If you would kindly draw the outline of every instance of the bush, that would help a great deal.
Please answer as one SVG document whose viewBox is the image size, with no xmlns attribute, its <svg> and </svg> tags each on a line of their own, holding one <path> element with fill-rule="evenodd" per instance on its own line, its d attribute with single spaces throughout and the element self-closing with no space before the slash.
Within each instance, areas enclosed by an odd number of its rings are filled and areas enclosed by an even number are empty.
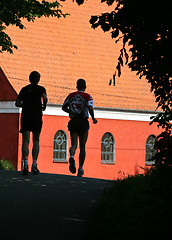
<svg viewBox="0 0 172 240">
<path fill-rule="evenodd" d="M 9 160 L 1 159 L 0 160 L 0 169 L 3 170 L 14 170 L 14 168 L 10 161 Z"/>
<path fill-rule="evenodd" d="M 171 239 L 172 231 L 171 227 L 172 217 L 172 208 L 171 204 L 172 200 L 172 169 L 167 168 L 162 171 L 153 170 L 143 175 L 133 177 L 129 177 L 121 181 L 116 181 L 113 188 L 105 192 L 97 208 L 94 216 L 91 222 L 91 234 L 90 240 L 122 240 L 127 239 L 148 240 L 158 238 L 163 238 L 167 235 L 166 239 Z"/>
</svg>

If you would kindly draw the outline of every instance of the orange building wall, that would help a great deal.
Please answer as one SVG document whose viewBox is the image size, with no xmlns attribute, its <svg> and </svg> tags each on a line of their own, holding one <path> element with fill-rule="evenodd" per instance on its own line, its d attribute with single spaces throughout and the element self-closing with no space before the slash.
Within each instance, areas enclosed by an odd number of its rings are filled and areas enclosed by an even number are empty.
<svg viewBox="0 0 172 240">
<path fill-rule="evenodd" d="M 19 118 L 18 114 L 13 113 L 9 114 L 11 113 L 5 114 L 7 113 L 1 113 L 0 116 L 0 159 L 3 159 L 8 160 L 12 163 L 13 163 L 14 168 L 17 169 L 18 153 L 18 134 Z"/>
<path fill-rule="evenodd" d="M 150 126 L 148 122 L 134 121 L 114 120 L 98 119 L 98 125 L 93 125 L 90 119 L 90 128 L 89 135 L 86 147 L 86 158 L 84 166 L 85 177 L 90 177 L 107 179 L 111 179 L 124 177 L 130 174 L 136 174 L 143 173 L 143 169 L 138 166 L 145 167 L 146 141 L 148 136 L 152 134 L 158 135 L 159 131 L 156 125 Z M 71 175 L 68 169 L 69 168 L 68 163 L 53 163 L 53 142 L 55 133 L 59 130 L 62 130 L 66 132 L 68 136 L 69 146 L 70 148 L 70 142 L 69 133 L 67 129 L 67 126 L 69 118 L 67 117 L 53 116 L 43 116 L 44 123 L 40 139 L 40 152 L 38 160 L 38 165 L 41 172 L 64 174 Z M 102 137 L 106 132 L 110 132 L 114 136 L 115 142 L 115 164 L 101 164 L 101 141 Z M 21 165 L 21 135 L 20 133 L 19 150 L 19 158 L 20 160 L 18 165 L 19 170 Z M 77 150 L 75 158 L 76 160 L 76 166 L 78 169 L 78 158 L 79 150 Z M 31 145 L 30 150 L 29 162 L 31 167 L 32 160 L 31 157 Z"/>
</svg>

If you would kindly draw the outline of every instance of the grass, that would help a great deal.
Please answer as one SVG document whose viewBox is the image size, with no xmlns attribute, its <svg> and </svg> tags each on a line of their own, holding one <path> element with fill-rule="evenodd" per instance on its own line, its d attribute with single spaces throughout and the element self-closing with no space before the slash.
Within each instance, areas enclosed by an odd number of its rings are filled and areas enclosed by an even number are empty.
<svg viewBox="0 0 172 240">
<path fill-rule="evenodd" d="M 172 235 L 172 229 L 171 225 L 172 221 L 172 169 L 167 169 L 162 171 L 154 170 L 146 174 L 128 178 L 120 181 L 115 182 L 113 188 L 105 192 L 99 203 L 94 216 L 91 222 L 91 234 L 90 240 L 121 240 L 132 239 L 143 240 L 156 239 L 158 236 L 158 239 L 171 239 Z"/>
<path fill-rule="evenodd" d="M 0 160 L 0 169 L 3 170 L 14 170 L 14 168 L 10 161 L 9 160 L 1 159 Z"/>
</svg>

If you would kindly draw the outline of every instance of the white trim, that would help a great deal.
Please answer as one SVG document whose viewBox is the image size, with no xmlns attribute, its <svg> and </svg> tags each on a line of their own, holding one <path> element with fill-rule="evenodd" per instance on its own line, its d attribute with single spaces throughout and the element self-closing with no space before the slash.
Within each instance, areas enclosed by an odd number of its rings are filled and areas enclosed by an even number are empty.
<svg viewBox="0 0 172 240">
<path fill-rule="evenodd" d="M 157 116 L 155 115 L 159 112 L 150 112 L 133 110 L 115 109 L 107 108 L 109 109 L 103 108 L 96 108 L 95 106 L 94 110 L 95 114 L 95 118 L 102 119 L 109 119 L 120 120 L 139 121 L 150 121 L 150 117 L 153 116 Z M 21 108 L 19 108 L 15 107 L 15 101 L 0 101 L 0 113 L 21 113 Z M 62 110 L 62 105 L 48 104 L 46 109 L 43 114 L 45 115 L 60 116 L 68 116 L 68 114 L 63 111 Z"/>
<path fill-rule="evenodd" d="M 138 121 L 150 121 L 150 117 L 152 116 L 156 116 L 156 113 L 142 112 L 137 111 L 139 112 L 133 111 L 135 112 L 129 111 L 111 110 L 101 109 L 103 110 L 96 110 L 95 108 L 95 118 L 108 119 L 121 120 Z"/>
<path fill-rule="evenodd" d="M 20 113 L 21 111 L 21 109 L 16 107 L 15 106 L 15 101 L 0 101 L 0 113 Z"/>
<path fill-rule="evenodd" d="M 47 107 L 45 111 L 42 113 L 45 115 L 60 116 L 69 116 L 69 114 L 65 113 L 62 109 L 62 105 L 47 105 Z"/>
<path fill-rule="evenodd" d="M 114 109 L 98 108 L 94 107 L 95 118 L 100 119 L 109 119 L 120 120 L 139 121 L 145 121 L 150 122 L 150 117 L 152 116 L 156 116 L 158 112 L 148 112 L 132 110 Z M 46 111 L 45 109 L 44 115 L 61 116 L 67 116 L 69 115 L 62 110 L 62 105 L 48 105 Z"/>
</svg>

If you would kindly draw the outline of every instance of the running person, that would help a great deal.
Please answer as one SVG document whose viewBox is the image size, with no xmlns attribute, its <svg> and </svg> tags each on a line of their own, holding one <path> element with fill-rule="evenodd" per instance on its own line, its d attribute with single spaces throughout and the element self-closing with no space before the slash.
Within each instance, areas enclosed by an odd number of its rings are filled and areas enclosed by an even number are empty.
<svg viewBox="0 0 172 240">
<path fill-rule="evenodd" d="M 68 113 L 71 119 L 68 124 L 68 130 L 70 131 L 71 143 L 71 147 L 69 151 L 70 152 L 69 167 L 70 172 L 74 174 L 76 171 L 75 162 L 74 157 L 77 146 L 78 136 L 79 138 L 80 147 L 79 162 L 79 167 L 77 176 L 83 176 L 84 174 L 83 166 L 85 159 L 86 154 L 85 150 L 85 146 L 87 141 L 89 126 L 88 117 L 89 119 L 89 112 L 95 125 L 98 121 L 94 118 L 93 101 L 92 97 L 87 93 L 85 93 L 86 85 L 86 83 L 84 79 L 79 79 L 77 82 L 77 92 L 74 92 L 68 95 L 62 107 L 62 110 Z"/>
<path fill-rule="evenodd" d="M 40 134 L 42 127 L 42 113 L 46 108 L 47 101 L 47 97 L 45 88 L 37 84 L 40 80 L 40 75 L 38 72 L 34 71 L 30 73 L 29 79 L 31 84 L 28 85 L 22 88 L 17 98 L 16 103 L 16 107 L 21 107 L 22 109 L 21 120 L 21 128 L 20 132 L 22 133 L 22 148 L 23 172 L 24 176 L 29 174 L 28 165 L 29 146 L 30 138 L 30 133 L 32 130 L 33 136 L 33 145 L 32 152 L 33 162 L 31 171 L 34 175 L 39 173 L 39 171 L 37 167 L 37 160 L 39 152 L 39 140 Z"/>
</svg>

